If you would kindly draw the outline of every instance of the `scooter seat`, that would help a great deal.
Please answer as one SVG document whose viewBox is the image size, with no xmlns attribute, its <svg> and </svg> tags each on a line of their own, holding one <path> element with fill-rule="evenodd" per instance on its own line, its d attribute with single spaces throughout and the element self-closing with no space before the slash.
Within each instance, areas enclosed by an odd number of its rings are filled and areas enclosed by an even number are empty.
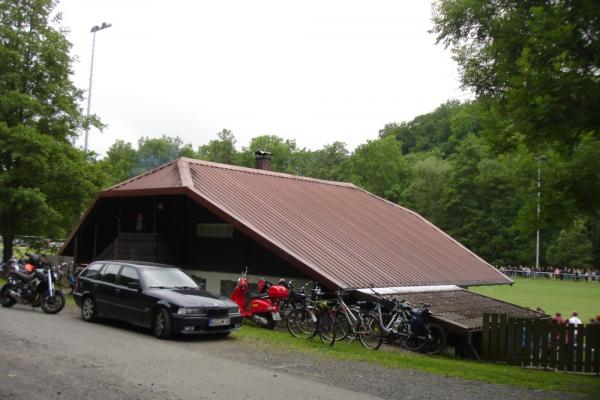
<svg viewBox="0 0 600 400">
<path fill-rule="evenodd" d="M 247 302 L 253 299 L 263 298 L 267 298 L 269 296 L 265 293 L 257 293 L 247 292 L 246 297 L 246 302 Z"/>
</svg>

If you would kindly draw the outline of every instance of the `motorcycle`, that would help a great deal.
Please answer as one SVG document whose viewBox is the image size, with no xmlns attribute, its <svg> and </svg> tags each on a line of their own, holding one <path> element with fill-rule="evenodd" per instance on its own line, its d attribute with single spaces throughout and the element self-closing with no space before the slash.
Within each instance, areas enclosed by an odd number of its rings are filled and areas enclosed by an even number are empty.
<svg viewBox="0 0 600 400">
<path fill-rule="evenodd" d="M 7 279 L 10 274 L 17 266 L 17 260 L 13 258 L 14 259 L 9 259 L 9 260 L 0 264 L 1 277 Z"/>
<path fill-rule="evenodd" d="M 236 287 L 230 297 L 239 306 L 241 315 L 253 321 L 258 325 L 269 329 L 273 329 L 278 321 L 281 320 L 279 304 L 279 300 L 287 298 L 288 294 L 285 287 L 277 285 L 269 285 L 262 277 L 259 281 L 259 290 L 264 293 L 253 293 L 248 290 L 247 268 L 242 272 L 242 276 L 238 279 Z"/>
<path fill-rule="evenodd" d="M 64 307 L 66 303 L 66 298 L 63 292 L 54 288 L 54 282 L 56 282 L 61 278 L 62 272 L 59 268 L 55 267 L 50 264 L 44 264 L 35 268 L 31 273 L 21 272 L 17 264 L 13 263 L 11 271 L 8 276 L 7 282 L 0 290 L 0 304 L 4 307 L 8 308 L 14 306 L 17 302 L 21 304 L 28 304 L 34 307 L 41 307 L 44 312 L 50 314 L 55 314 L 61 311 Z"/>
</svg>

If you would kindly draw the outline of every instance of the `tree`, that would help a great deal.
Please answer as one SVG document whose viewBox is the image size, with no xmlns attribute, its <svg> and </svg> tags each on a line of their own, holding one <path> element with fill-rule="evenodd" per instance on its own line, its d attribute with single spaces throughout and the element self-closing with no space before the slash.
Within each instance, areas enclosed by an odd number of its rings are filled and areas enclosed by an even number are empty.
<svg viewBox="0 0 600 400">
<path fill-rule="evenodd" d="M 234 165 L 237 161 L 237 152 L 235 146 L 236 140 L 231 130 L 224 129 L 217 134 L 218 139 L 209 141 L 211 142 L 198 148 L 198 157 L 202 159 L 219 163 L 230 164 Z"/>
<path fill-rule="evenodd" d="M 441 150 L 444 155 L 452 153 L 460 140 L 470 134 L 479 134 L 482 129 L 480 118 L 480 106 L 477 101 L 462 103 L 456 100 L 451 100 L 439 106 L 432 112 L 418 116 L 408 122 L 386 124 L 379 132 L 379 137 L 395 136 L 402 144 L 402 153 L 406 155 L 415 152 L 427 152 L 435 149 Z"/>
<path fill-rule="evenodd" d="M 105 171 L 108 176 L 108 184 L 115 184 L 133 176 L 135 167 L 138 165 L 138 156 L 137 151 L 133 148 L 131 143 L 120 140 L 116 140 L 107 152 L 105 158 L 100 163 L 101 168 Z"/>
<path fill-rule="evenodd" d="M 138 142 L 137 159 L 137 164 L 133 171 L 133 175 L 137 175 L 157 167 L 163 164 L 181 157 L 186 157 L 195 158 L 196 156 L 190 144 L 184 144 L 182 140 L 178 137 L 171 137 L 164 135 L 158 138 L 141 137 Z"/>
<path fill-rule="evenodd" d="M 249 146 L 244 148 L 240 158 L 240 163 L 245 166 L 250 167 L 254 167 L 255 163 L 254 158 L 254 153 L 260 150 L 268 152 L 273 154 L 272 163 L 272 169 L 275 171 L 293 174 L 298 174 L 300 169 L 296 162 L 298 150 L 295 140 L 285 139 L 275 135 L 262 135 L 251 139 Z"/>
<path fill-rule="evenodd" d="M 435 8 L 433 32 L 437 35 L 437 41 L 451 48 L 459 65 L 463 85 L 473 89 L 480 98 L 487 99 L 503 118 L 509 118 L 512 129 L 495 133 L 511 135 L 516 131 L 522 134 L 530 148 L 536 151 L 554 142 L 561 151 L 568 152 L 586 134 L 598 138 L 600 122 L 600 103 L 598 99 L 600 88 L 600 2 L 593 0 L 526 1 L 518 0 L 495 1 L 481 0 L 439 0 Z"/>
<path fill-rule="evenodd" d="M 429 154 L 425 158 L 415 161 L 411 167 L 410 182 L 402 194 L 402 200 L 400 203 L 416 211 L 435 224 L 439 224 L 443 221 L 445 212 L 445 204 L 447 200 L 448 180 L 452 171 L 452 165 L 449 161 L 445 160 L 434 154 Z"/>
<path fill-rule="evenodd" d="M 448 189 L 445 204 L 445 212 L 439 223 L 441 227 L 463 244 L 488 261 L 497 264 L 507 264 L 515 262 L 516 257 L 524 252 L 521 248 L 528 245 L 527 240 L 519 240 L 519 233 L 513 227 L 516 215 L 523 205 L 523 200 L 519 193 L 521 186 L 517 157 L 511 155 L 494 157 L 484 139 L 471 135 L 462 141 L 450 159 L 453 166 L 448 182 Z"/>
<path fill-rule="evenodd" d="M 592 244 L 587 235 L 586 225 L 583 220 L 579 219 L 574 221 L 568 228 L 561 231 L 556 240 L 548 249 L 547 254 L 548 261 L 553 264 L 564 267 L 588 267 L 592 265 L 593 256 L 592 255 Z"/>
<path fill-rule="evenodd" d="M 314 152 L 314 166 L 308 175 L 315 178 L 338 181 L 343 181 L 348 179 L 348 175 L 346 169 L 349 158 L 349 152 L 345 143 L 337 141 L 326 145 L 323 148 Z"/>
<path fill-rule="evenodd" d="M 406 185 L 409 174 L 409 168 L 406 160 L 403 156 L 401 150 L 402 143 L 398 141 L 393 136 L 389 136 L 382 139 L 376 140 L 370 140 L 365 144 L 358 146 L 354 153 L 349 160 L 349 171 L 352 182 L 377 195 L 392 201 L 398 201 L 401 193 Z"/>
<path fill-rule="evenodd" d="M 66 224 L 70 224 L 78 217 L 83 203 L 89 200 L 89 190 L 100 183 L 101 176 L 82 152 L 73 148 L 70 142 L 85 121 L 78 103 L 82 97 L 82 92 L 75 87 L 70 79 L 72 61 L 69 52 L 71 46 L 59 26 L 60 15 L 51 18 L 56 2 L 50 0 L 0 1 L 0 231 L 4 242 L 3 259 L 11 257 L 14 237 L 18 234 L 37 235 L 64 232 Z"/>
</svg>

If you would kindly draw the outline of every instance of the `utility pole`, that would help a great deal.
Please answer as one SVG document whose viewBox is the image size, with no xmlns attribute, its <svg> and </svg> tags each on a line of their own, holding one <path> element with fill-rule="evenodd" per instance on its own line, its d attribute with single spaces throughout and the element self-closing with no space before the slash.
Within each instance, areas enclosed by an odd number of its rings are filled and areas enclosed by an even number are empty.
<svg viewBox="0 0 600 400">
<path fill-rule="evenodd" d="M 87 103 L 87 109 L 86 118 L 89 120 L 91 106 L 92 90 L 93 70 L 94 64 L 95 42 L 96 32 L 108 28 L 113 25 L 109 23 L 104 22 L 99 26 L 93 26 L 90 32 L 93 33 L 93 39 L 91 60 L 90 73 L 88 94 Z M 85 132 L 84 151 L 87 152 L 88 148 L 89 125 L 86 125 Z"/>
<path fill-rule="evenodd" d="M 540 217 L 541 207 L 540 203 L 541 197 L 541 162 L 546 160 L 548 158 L 545 156 L 540 156 L 536 158 L 538 164 L 537 175 L 537 220 L 536 243 L 536 255 L 535 264 L 536 270 L 539 269 L 540 251 Z"/>
</svg>

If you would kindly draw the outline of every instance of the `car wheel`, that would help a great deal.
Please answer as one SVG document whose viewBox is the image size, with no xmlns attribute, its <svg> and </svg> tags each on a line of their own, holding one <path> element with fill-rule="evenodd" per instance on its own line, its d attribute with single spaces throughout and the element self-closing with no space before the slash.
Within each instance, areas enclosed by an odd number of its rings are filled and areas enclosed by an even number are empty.
<svg viewBox="0 0 600 400">
<path fill-rule="evenodd" d="M 87 322 L 95 322 L 97 319 L 97 309 L 96 304 L 93 298 L 86 296 L 83 300 L 81 310 L 82 319 Z"/>
<path fill-rule="evenodd" d="M 156 310 L 154 317 L 153 326 L 153 332 L 156 337 L 160 339 L 169 339 L 172 333 L 171 328 L 171 317 L 168 311 L 164 308 L 161 307 Z"/>
</svg>

